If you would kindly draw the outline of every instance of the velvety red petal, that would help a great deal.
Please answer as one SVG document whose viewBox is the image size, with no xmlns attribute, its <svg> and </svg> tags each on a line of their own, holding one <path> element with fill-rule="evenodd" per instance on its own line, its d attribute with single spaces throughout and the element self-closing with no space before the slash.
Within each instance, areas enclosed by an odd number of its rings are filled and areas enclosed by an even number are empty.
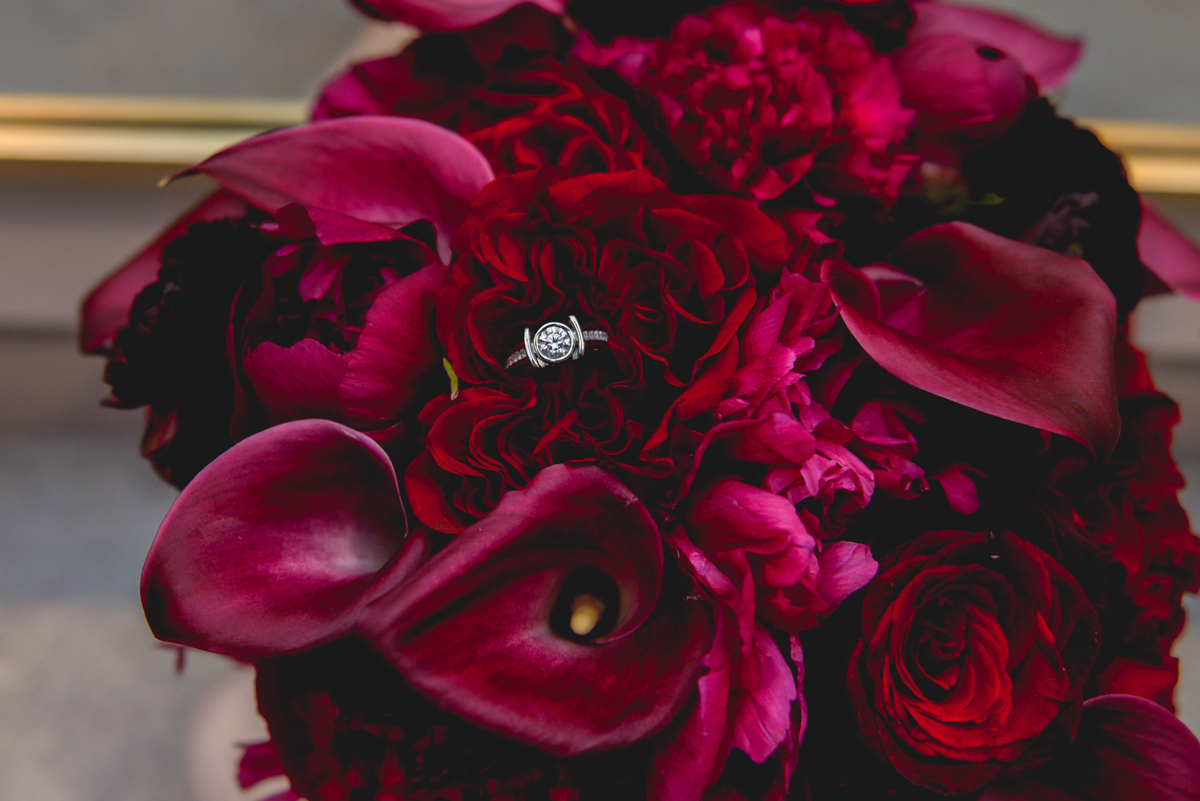
<svg viewBox="0 0 1200 801">
<path fill-rule="evenodd" d="M 988 788 L 979 801 L 1124 801 L 1146 799 L 1157 801 L 1196 801 L 1200 796 L 1200 742 L 1181 721 L 1153 701 L 1129 695 L 1105 695 L 1093 699 L 1085 704 L 1076 740 L 1066 754 L 1029 776 L 1014 782 L 1006 782 Z"/>
<path fill-rule="evenodd" d="M 1086 262 L 1005 238 L 964 223 L 948 223 L 915 234 L 894 253 L 891 262 L 924 281 L 924 290 L 914 296 L 913 306 L 887 319 L 902 320 L 903 331 L 855 306 L 848 296 L 837 295 L 839 310 L 848 327 L 869 355 L 889 372 L 913 386 L 992 415 L 1076 439 L 1102 458 L 1113 450 L 1119 430 L 1113 350 L 1116 328 L 1116 308 L 1111 292 Z M 837 268 L 828 271 L 836 286 L 843 281 Z"/>
<path fill-rule="evenodd" d="M 565 0 L 350 0 L 369 16 L 406 23 L 422 30 L 435 31 L 448 31 L 465 29 L 480 24 L 500 15 L 523 2 L 529 2 L 554 14 L 562 14 L 565 9 Z"/>
<path fill-rule="evenodd" d="M 460 716 L 556 754 L 569 755 L 626 745 L 647 737 L 670 724 L 695 690 L 699 659 L 710 646 L 712 626 L 705 604 L 680 598 L 659 598 L 663 561 L 662 540 L 648 512 L 620 482 L 598 468 L 556 465 L 543 469 L 524 490 L 508 492 L 490 514 L 462 532 L 404 584 L 369 605 L 358 628 L 411 685 Z M 593 640 L 569 639 L 552 626 L 551 618 L 566 584 L 582 569 L 603 572 L 616 586 L 613 630 Z"/>
<path fill-rule="evenodd" d="M 437 230 L 439 254 L 448 261 L 450 240 L 478 193 L 494 176 L 486 158 L 467 139 L 432 123 L 410 118 L 365 116 L 322 121 L 264 134 L 232 146 L 181 174 L 203 173 L 252 204 L 273 213 L 292 203 L 327 210 L 368 222 L 398 227 L 423 219 L 431 221 Z"/>
<path fill-rule="evenodd" d="M 363 435 L 334 422 L 307 419 L 270 428 L 239 443 L 204 468 L 183 491 L 165 519 L 150 550 L 142 577 L 142 602 L 152 630 L 160 639 L 223 653 L 249 657 L 298 651 L 345 634 L 354 624 L 378 573 L 392 579 L 411 571 L 425 554 L 423 537 L 410 537 L 404 548 L 406 522 L 392 465 L 380 447 Z"/>
<path fill-rule="evenodd" d="M 1144 265 L 1170 289 L 1192 300 L 1200 302 L 1200 248 L 1163 218 L 1143 196 L 1142 201 L 1142 219 L 1137 241 L 1139 255 Z"/>
<path fill-rule="evenodd" d="M 912 5 L 917 17 L 909 33 L 909 41 L 930 35 L 949 34 L 962 35 L 1001 51 L 1017 60 L 1043 91 L 1051 90 L 1063 84 L 1070 76 L 1082 53 L 1083 43 L 1080 39 L 1057 37 L 1039 29 L 1020 19 L 980 8 L 926 0 L 915 0 Z"/>
<path fill-rule="evenodd" d="M 183 215 L 146 248 L 107 277 L 91 291 L 82 304 L 78 346 L 86 353 L 100 352 L 110 346 L 117 331 L 126 326 L 133 301 L 142 290 L 157 279 L 162 249 L 167 243 L 183 234 L 195 223 L 243 216 L 247 211 L 247 204 L 235 195 L 224 190 L 218 190 Z"/>
<path fill-rule="evenodd" d="M 347 356 L 334 352 L 314 339 L 304 338 L 288 348 L 269 342 L 260 343 L 243 360 L 244 372 L 253 388 L 255 397 L 265 413 L 270 425 L 307 418 L 339 419 L 337 388 L 347 370 Z"/>
<path fill-rule="evenodd" d="M 432 372 L 441 370 L 442 352 L 436 336 L 434 318 L 436 297 L 446 279 L 448 268 L 434 263 L 406 277 L 381 292 L 369 311 L 355 348 L 349 355 L 344 377 L 337 392 L 340 406 L 348 422 L 366 428 L 374 428 L 395 418 L 406 407 L 420 387 L 421 381 Z"/>
</svg>

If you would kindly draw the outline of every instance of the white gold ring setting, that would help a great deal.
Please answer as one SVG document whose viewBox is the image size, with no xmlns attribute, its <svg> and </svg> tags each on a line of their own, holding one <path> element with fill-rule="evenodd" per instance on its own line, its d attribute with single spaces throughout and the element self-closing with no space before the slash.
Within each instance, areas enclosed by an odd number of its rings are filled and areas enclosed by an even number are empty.
<svg viewBox="0 0 1200 801">
<path fill-rule="evenodd" d="M 572 315 L 568 317 L 569 323 L 556 322 L 547 322 L 533 332 L 527 327 L 524 332 L 524 346 L 510 354 L 505 363 L 506 370 L 526 360 L 535 367 L 541 368 L 571 360 L 577 359 L 585 353 L 587 341 L 608 341 L 608 333 L 593 329 L 583 330 L 576 317 Z"/>
</svg>

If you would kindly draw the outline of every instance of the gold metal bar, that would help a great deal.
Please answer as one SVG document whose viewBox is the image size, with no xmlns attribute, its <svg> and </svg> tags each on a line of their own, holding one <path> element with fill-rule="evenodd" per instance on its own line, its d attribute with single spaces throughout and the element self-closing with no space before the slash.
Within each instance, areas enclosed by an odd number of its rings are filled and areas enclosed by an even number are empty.
<svg viewBox="0 0 1200 801">
<path fill-rule="evenodd" d="M 301 100 L 264 99 L 225 99 L 170 97 L 143 97 L 7 94 L 0 93 L 0 122 L 17 122 L 118 125 L 239 127 L 261 129 L 284 127 L 302 122 L 306 118 L 308 102 Z"/>
<path fill-rule="evenodd" d="M 172 166 L 192 164 L 218 151 L 259 132 L 257 128 L 115 126 L 111 125 L 60 125 L 0 123 L 0 160 L 131 164 L 157 164 Z"/>
</svg>

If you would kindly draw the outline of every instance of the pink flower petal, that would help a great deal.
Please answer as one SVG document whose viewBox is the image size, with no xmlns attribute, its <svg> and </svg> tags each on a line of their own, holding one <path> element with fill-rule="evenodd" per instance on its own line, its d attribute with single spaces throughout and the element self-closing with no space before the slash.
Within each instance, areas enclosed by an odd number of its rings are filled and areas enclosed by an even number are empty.
<svg viewBox="0 0 1200 801">
<path fill-rule="evenodd" d="M 817 589 L 818 594 L 833 610 L 848 597 L 871 581 L 878 571 L 878 564 L 867 545 L 849 541 L 838 541 L 825 545 L 819 557 L 820 577 Z"/>
<path fill-rule="evenodd" d="M 436 227 L 439 254 L 448 261 L 451 238 L 479 191 L 495 177 L 485 157 L 463 137 L 426 121 L 408 118 L 367 116 L 321 121 L 257 136 L 229 148 L 180 174 L 203 173 L 254 205 L 273 213 L 292 203 L 334 212 L 367 222 L 398 227 L 426 218 Z"/>
<path fill-rule="evenodd" d="M 376 18 L 396 20 L 427 31 L 449 31 L 465 29 L 480 24 L 498 16 L 524 2 L 529 2 L 553 14 L 562 14 L 565 9 L 565 0 L 351 0 L 363 13 Z"/>
<path fill-rule="evenodd" d="M 425 554 L 425 540 L 417 534 L 405 542 L 406 522 L 392 465 L 380 447 L 365 436 L 329 420 L 304 420 L 276 426 L 240 442 L 201 471 L 183 491 L 165 519 L 150 550 L 142 577 L 142 602 L 152 630 L 160 639 L 237 656 L 257 656 L 300 651 L 350 631 L 378 575 L 392 583 L 412 570 Z"/>
<path fill-rule="evenodd" d="M 797 699 L 797 684 L 777 645 L 765 629 L 758 625 L 754 632 L 749 653 L 744 653 L 739 666 L 741 692 L 738 697 L 730 734 L 732 746 L 742 749 L 755 763 L 764 763 L 781 744 L 791 728 L 791 703 Z"/>
<path fill-rule="evenodd" d="M 264 411 L 270 425 L 307 418 L 340 419 L 337 398 L 338 386 L 347 370 L 347 356 L 333 352 L 315 339 L 303 338 L 290 347 L 284 347 L 271 342 L 262 342 L 243 359 L 243 369 L 254 391 L 255 398 Z"/>
<path fill-rule="evenodd" d="M 1172 290 L 1192 300 L 1200 302 L 1200 249 L 1188 238 L 1163 218 L 1144 196 L 1142 202 L 1142 219 L 1137 241 L 1139 257 L 1148 269 Z"/>
<path fill-rule="evenodd" d="M 940 34 L 951 34 L 965 36 L 1001 51 L 1017 60 L 1043 92 L 1054 89 L 1067 81 L 1082 53 L 1083 43 L 1081 39 L 1057 37 L 1041 30 L 1018 18 L 978 8 L 928 0 L 914 0 L 915 22 L 909 33 L 908 41 Z"/>
<path fill-rule="evenodd" d="M 243 216 L 248 210 L 245 202 L 230 192 L 218 190 L 183 215 L 146 248 L 107 277 L 91 291 L 82 304 L 79 337 L 79 346 L 84 353 L 101 352 L 111 345 L 116 332 L 128 324 L 129 313 L 135 298 L 145 287 L 157 280 L 162 249 L 167 243 L 183 234 L 195 223 Z"/>
<path fill-rule="evenodd" d="M 999 783 L 988 788 L 979 801 L 1150 801 L 1196 801 L 1200 796 L 1200 742 L 1181 721 L 1154 702 L 1131 695 L 1103 695 L 1087 702 L 1080 721 L 1077 739 L 1066 753 L 1031 775 L 1016 781 Z"/>
<path fill-rule="evenodd" d="M 421 379 L 441 369 L 442 352 L 436 334 L 434 317 L 436 296 L 448 276 L 448 268 L 434 263 L 406 277 L 381 292 L 369 311 L 355 348 L 349 355 L 344 377 L 338 390 L 339 404 L 348 422 L 363 428 L 375 428 L 394 419 L 406 407 L 420 387 Z"/>
<path fill-rule="evenodd" d="M 542 470 L 524 490 L 508 492 L 490 514 L 461 533 L 406 582 L 365 609 L 359 629 L 410 684 L 446 708 L 478 724 L 563 756 L 626 745 L 650 736 L 670 723 L 695 691 L 699 659 L 711 642 L 712 628 L 705 605 L 678 597 L 660 599 L 663 557 L 661 537 L 648 512 L 624 486 L 599 468 L 555 465 Z M 595 639 L 570 639 L 550 621 L 589 582 L 574 583 L 581 569 L 609 578 L 612 591 L 595 590 L 613 610 L 612 629 Z"/>
<path fill-rule="evenodd" d="M 900 330 L 860 309 L 839 294 L 836 299 L 843 319 L 866 352 L 887 371 L 913 386 L 991 415 L 1073 438 L 1104 458 L 1111 452 L 1119 432 L 1113 354 L 1116 326 L 1115 302 L 1110 291 L 1086 262 L 1005 238 L 964 223 L 950 223 L 925 230 L 905 241 L 890 261 L 923 281 L 924 289 L 914 294 L 910 306 L 887 318 L 903 322 Z M 827 271 L 838 287 L 849 267 Z"/>
</svg>

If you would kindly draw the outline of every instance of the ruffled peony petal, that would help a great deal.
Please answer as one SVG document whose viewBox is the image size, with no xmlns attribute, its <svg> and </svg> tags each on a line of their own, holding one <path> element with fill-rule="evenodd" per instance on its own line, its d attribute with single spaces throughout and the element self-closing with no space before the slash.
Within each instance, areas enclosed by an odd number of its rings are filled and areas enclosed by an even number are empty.
<svg viewBox="0 0 1200 801">
<path fill-rule="evenodd" d="M 1027 777 L 990 786 L 979 801 L 1127 801 L 1134 799 L 1153 799 L 1157 801 L 1195 801 L 1200 798 L 1200 742 L 1181 721 L 1153 701 L 1129 695 L 1104 695 L 1085 703 L 1076 741 L 1065 754 Z"/>
<path fill-rule="evenodd" d="M 754 631 L 749 652 L 743 654 L 739 667 L 741 692 L 738 697 L 731 728 L 731 745 L 741 749 L 756 763 L 763 763 L 777 750 L 791 728 L 791 704 L 798 696 L 796 680 L 776 644 L 767 630 L 760 626 Z"/>
<path fill-rule="evenodd" d="M 442 352 L 436 336 L 434 320 L 436 296 L 446 279 L 449 269 L 437 263 L 405 277 L 382 292 L 371 307 L 355 348 L 349 356 L 345 374 L 337 391 L 340 406 L 349 423 L 368 428 L 374 428 L 393 420 L 408 404 L 420 388 L 421 380 L 431 372 L 441 370 Z"/>
<path fill-rule="evenodd" d="M 300 651 L 342 635 L 351 629 L 378 576 L 386 586 L 410 572 L 423 559 L 427 545 L 420 534 L 405 540 L 406 522 L 393 468 L 385 453 L 367 437 L 329 420 L 303 420 L 274 427 L 242 441 L 203 469 L 184 490 L 165 519 L 150 550 L 142 577 L 142 602 L 152 630 L 159 639 L 238 656 L 256 656 Z"/>
<path fill-rule="evenodd" d="M 243 368 L 270 425 L 307 418 L 339 419 L 337 390 L 347 368 L 347 356 L 333 352 L 315 339 L 304 338 L 287 348 L 268 341 L 259 344 L 243 359 Z"/>
<path fill-rule="evenodd" d="M 1142 201 L 1142 218 L 1137 241 L 1138 253 L 1142 261 L 1150 271 L 1172 290 L 1194 301 L 1200 302 L 1200 248 L 1162 217 L 1143 196 Z"/>
<path fill-rule="evenodd" d="M 478 25 L 500 15 L 524 2 L 529 2 L 553 14 L 562 14 L 565 9 L 565 0 L 351 0 L 363 13 L 376 18 L 399 21 L 427 31 L 455 31 Z"/>
<path fill-rule="evenodd" d="M 819 557 L 820 575 L 817 592 L 830 608 L 834 609 L 849 596 L 869 583 L 878 571 L 878 564 L 867 545 L 849 541 L 840 541 L 826 544 Z"/>
<path fill-rule="evenodd" d="M 661 537 L 648 512 L 628 489 L 599 468 L 556 465 L 543 469 L 525 489 L 506 493 L 492 512 L 459 535 L 406 582 L 365 609 L 359 629 L 410 684 L 446 708 L 478 724 L 562 756 L 635 743 L 669 725 L 694 692 L 700 658 L 710 645 L 713 629 L 705 605 L 678 597 L 660 597 L 663 560 Z M 565 619 L 588 594 L 604 601 L 603 612 L 595 629 L 565 629 Z"/>
<path fill-rule="evenodd" d="M 180 174 L 204 173 L 252 204 L 273 213 L 292 203 L 327 210 L 368 222 L 399 227 L 425 218 L 436 227 L 439 254 L 448 261 L 450 239 L 481 189 L 495 177 L 485 157 L 463 137 L 437 125 L 417 119 L 369 116 L 321 121 L 261 135 L 234 145 Z"/>
<path fill-rule="evenodd" d="M 1001 51 L 1016 59 L 1044 92 L 1056 88 L 1068 80 L 1083 50 L 1083 43 L 1081 39 L 1057 37 L 1041 30 L 1018 18 L 978 8 L 928 0 L 914 0 L 915 22 L 909 33 L 909 42 L 931 35 L 950 34 L 965 36 Z"/>
<path fill-rule="evenodd" d="M 183 215 L 146 248 L 107 277 L 91 291 L 82 304 L 79 337 L 79 346 L 84 353 L 101 352 L 110 346 L 117 331 L 129 324 L 129 313 L 136 296 L 157 278 L 162 250 L 167 243 L 185 233 L 192 225 L 203 222 L 244 216 L 248 209 L 246 203 L 234 194 L 219 189 Z"/>
<path fill-rule="evenodd" d="M 839 293 L 837 300 L 843 319 L 868 354 L 889 372 L 913 386 L 995 416 L 1076 439 L 1102 458 L 1111 452 L 1119 432 L 1113 353 L 1116 325 L 1115 301 L 1110 291 L 1086 262 L 1005 238 L 964 223 L 949 223 L 915 234 L 893 254 L 892 262 L 925 282 L 909 303 L 880 321 Z M 845 281 L 847 268 L 832 267 L 826 270 L 837 286 Z"/>
</svg>

